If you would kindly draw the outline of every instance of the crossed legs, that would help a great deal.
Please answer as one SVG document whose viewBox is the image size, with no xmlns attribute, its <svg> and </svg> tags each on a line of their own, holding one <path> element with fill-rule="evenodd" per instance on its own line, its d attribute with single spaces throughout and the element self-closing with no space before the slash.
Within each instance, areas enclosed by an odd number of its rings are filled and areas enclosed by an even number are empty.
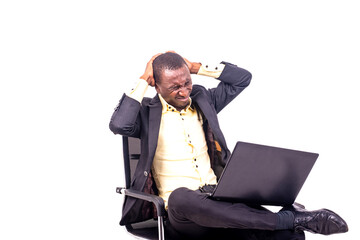
<svg viewBox="0 0 360 240">
<path fill-rule="evenodd" d="M 242 239 L 305 239 L 304 232 L 296 233 L 290 230 L 276 230 L 278 219 L 277 214 L 273 213 L 266 209 L 259 206 L 255 207 L 251 207 L 245 204 L 239 203 L 233 203 L 213 200 L 198 191 L 193 191 L 186 188 L 178 188 L 170 195 L 168 205 L 168 213 L 171 226 L 179 233 L 189 238 L 199 239 L 204 238 L 209 239 L 209 237 L 226 232 L 231 232 L 232 235 L 237 236 Z"/>
</svg>

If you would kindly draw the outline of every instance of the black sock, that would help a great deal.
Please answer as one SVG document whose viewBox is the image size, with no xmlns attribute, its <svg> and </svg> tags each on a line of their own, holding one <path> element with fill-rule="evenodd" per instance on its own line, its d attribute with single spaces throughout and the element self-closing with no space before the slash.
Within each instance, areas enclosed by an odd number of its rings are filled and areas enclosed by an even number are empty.
<svg viewBox="0 0 360 240">
<path fill-rule="evenodd" d="M 295 218 L 293 212 L 289 211 L 281 211 L 277 213 L 278 217 L 278 221 L 277 223 L 276 230 L 282 230 L 289 229 L 293 229 L 294 225 L 294 220 Z"/>
</svg>

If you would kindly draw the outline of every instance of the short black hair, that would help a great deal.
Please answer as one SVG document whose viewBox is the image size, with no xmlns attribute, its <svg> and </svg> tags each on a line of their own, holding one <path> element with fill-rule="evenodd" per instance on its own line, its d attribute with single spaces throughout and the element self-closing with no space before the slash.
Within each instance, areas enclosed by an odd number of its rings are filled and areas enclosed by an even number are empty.
<svg viewBox="0 0 360 240">
<path fill-rule="evenodd" d="M 160 77 L 163 71 L 166 70 L 176 70 L 181 68 L 185 66 L 187 67 L 187 65 L 185 61 L 179 54 L 171 52 L 167 52 L 167 53 L 162 54 L 155 58 L 152 64 L 153 66 L 153 74 L 155 82 L 158 83 L 160 82 Z"/>
</svg>

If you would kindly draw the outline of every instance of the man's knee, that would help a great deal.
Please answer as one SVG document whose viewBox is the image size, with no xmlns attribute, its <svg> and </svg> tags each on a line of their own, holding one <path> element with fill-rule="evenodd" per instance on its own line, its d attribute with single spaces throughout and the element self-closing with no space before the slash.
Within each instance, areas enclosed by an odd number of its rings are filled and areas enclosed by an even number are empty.
<svg viewBox="0 0 360 240">
<path fill-rule="evenodd" d="M 169 210 L 174 209 L 181 209 L 184 207 L 188 206 L 188 203 L 192 190 L 189 189 L 184 187 L 182 187 L 174 190 L 170 195 L 168 201 Z"/>
</svg>

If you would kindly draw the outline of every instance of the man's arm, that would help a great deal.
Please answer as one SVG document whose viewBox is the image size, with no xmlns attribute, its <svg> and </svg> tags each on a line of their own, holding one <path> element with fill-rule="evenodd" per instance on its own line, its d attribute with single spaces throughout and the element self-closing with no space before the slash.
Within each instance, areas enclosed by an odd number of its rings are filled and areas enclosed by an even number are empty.
<svg viewBox="0 0 360 240">
<path fill-rule="evenodd" d="M 216 79 L 220 80 L 220 82 L 216 88 L 209 90 L 210 94 L 216 110 L 218 113 L 228 104 L 235 98 L 250 84 L 252 76 L 250 72 L 233 64 L 225 62 L 221 63 L 226 65 L 220 76 Z"/>
<path fill-rule="evenodd" d="M 122 97 L 111 118 L 109 125 L 110 130 L 115 134 L 119 134 L 127 136 L 135 137 L 140 138 L 140 132 L 141 128 L 139 112 L 142 105 L 136 100 L 127 96 L 125 93 Z"/>
<path fill-rule="evenodd" d="M 141 107 L 141 103 L 147 89 L 149 85 L 154 87 L 155 83 L 153 75 L 152 63 L 155 58 L 161 54 L 155 54 L 150 60 L 147 64 L 144 74 L 140 78 L 136 85 L 128 94 L 124 94 L 114 112 L 111 118 L 109 125 L 110 130 L 115 134 L 119 134 L 134 137 L 140 137 L 141 125 L 141 120 L 139 114 Z"/>
<path fill-rule="evenodd" d="M 209 89 L 208 94 L 209 92 L 211 100 L 214 105 L 217 112 L 218 113 L 229 103 L 245 89 L 250 83 L 252 77 L 251 73 L 246 70 L 235 65 L 227 62 L 222 62 L 215 66 L 211 67 L 207 65 L 200 67 L 198 74 L 212 77 L 221 81 L 216 88 Z"/>
<path fill-rule="evenodd" d="M 222 62 L 214 66 L 210 66 L 206 64 L 202 65 L 201 63 L 191 62 L 185 58 L 184 59 L 190 69 L 190 73 L 195 74 L 216 78 L 220 81 L 219 85 L 215 88 L 209 90 L 211 100 L 214 104 L 216 111 L 219 112 L 229 103 L 245 89 L 250 83 L 252 76 L 250 72 L 235 65 L 227 62 Z"/>
</svg>

